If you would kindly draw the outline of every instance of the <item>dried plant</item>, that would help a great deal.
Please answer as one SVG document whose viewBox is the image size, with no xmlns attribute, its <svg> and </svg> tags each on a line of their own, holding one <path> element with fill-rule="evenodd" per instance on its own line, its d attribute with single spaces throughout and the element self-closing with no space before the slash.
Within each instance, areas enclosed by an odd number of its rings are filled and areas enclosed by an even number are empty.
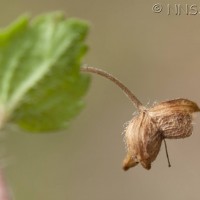
<svg viewBox="0 0 200 200">
<path fill-rule="evenodd" d="M 151 169 L 151 164 L 156 158 L 160 150 L 161 144 L 164 138 L 169 139 L 182 138 L 189 137 L 192 133 L 192 114 L 200 110 L 196 103 L 186 99 L 176 99 L 171 101 L 162 102 L 150 108 L 143 111 L 140 111 L 138 115 L 134 116 L 127 127 L 125 135 L 125 139 L 127 147 L 127 155 L 124 161 L 123 167 L 126 170 L 140 163 L 146 169 Z"/>
<path fill-rule="evenodd" d="M 164 142 L 169 165 L 170 166 L 166 143 L 165 139 L 175 139 L 189 137 L 192 133 L 193 126 L 192 125 L 192 113 L 200 111 L 200 109 L 197 104 L 189 100 L 185 99 L 179 99 L 171 100 L 159 103 L 154 105 L 150 108 L 145 108 L 142 104 L 130 90 L 126 86 L 113 76 L 104 71 L 96 68 L 90 67 L 83 67 L 81 70 L 84 72 L 89 72 L 98 74 L 110 80 L 119 86 L 132 101 L 136 108 L 137 108 L 138 112 L 131 120 L 126 128 L 124 137 L 127 149 L 127 154 L 124 160 L 123 165 L 123 169 L 126 170 L 137 165 L 139 163 L 146 169 L 151 169 L 151 164 L 156 158 L 160 150 L 161 145 L 163 140 Z"/>
</svg>

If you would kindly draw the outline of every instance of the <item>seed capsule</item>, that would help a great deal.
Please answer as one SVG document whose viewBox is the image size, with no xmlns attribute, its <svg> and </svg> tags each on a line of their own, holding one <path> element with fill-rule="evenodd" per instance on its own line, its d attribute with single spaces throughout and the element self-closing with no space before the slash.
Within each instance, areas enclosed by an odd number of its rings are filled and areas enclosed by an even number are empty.
<svg viewBox="0 0 200 200">
<path fill-rule="evenodd" d="M 130 167 L 134 167 L 139 163 L 146 169 L 151 169 L 151 164 L 156 158 L 160 150 L 161 144 L 163 139 L 166 138 L 170 139 L 177 138 L 184 138 L 190 136 L 192 133 L 192 113 L 200 111 L 200 110 L 196 103 L 193 102 L 186 99 L 177 99 L 159 103 L 148 109 L 142 111 L 131 120 L 128 125 L 125 132 L 125 141 L 127 148 L 127 155 L 123 162 L 123 166 L 124 170 L 128 170 Z"/>
</svg>

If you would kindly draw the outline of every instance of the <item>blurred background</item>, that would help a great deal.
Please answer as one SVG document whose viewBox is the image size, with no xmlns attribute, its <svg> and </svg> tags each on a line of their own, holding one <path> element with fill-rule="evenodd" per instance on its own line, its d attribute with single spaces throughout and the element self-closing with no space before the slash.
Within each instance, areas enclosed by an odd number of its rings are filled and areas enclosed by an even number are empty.
<svg viewBox="0 0 200 200">
<path fill-rule="evenodd" d="M 125 152 L 122 134 L 125 122 L 130 120 L 135 109 L 132 104 L 120 90 L 110 82 L 93 74 L 90 90 L 85 98 L 86 106 L 79 116 L 72 122 L 70 128 L 62 132 L 42 135 L 27 134 L 22 132 L 12 131 L 1 138 L 0 152 L 5 169 L 5 173 L 15 200 L 123 200 L 133 199 L 142 200 L 147 198 L 151 200 L 160 199 L 164 200 L 173 199 L 180 200 L 199 199 L 200 171 L 200 117 L 196 116 L 194 133 L 189 139 L 167 140 L 172 167 L 168 168 L 167 162 L 163 145 L 159 154 L 150 171 L 146 171 L 139 165 L 125 173 L 121 168 Z M 190 6 L 197 4 L 196 10 L 200 12 L 200 1 L 167 1 L 113 0 L 36 0 L 32 1 L 18 0 L 0 0 L 0 27 L 5 26 L 23 13 L 30 13 L 34 16 L 41 13 L 58 10 L 62 10 L 70 17 L 76 17 L 90 21 L 91 27 L 87 42 L 90 49 L 84 60 L 88 65 L 101 68 L 113 74 L 126 84 L 145 105 L 150 105 L 155 101 L 161 101 L 181 97 L 190 99 L 200 104 L 200 94 L 199 90 L 200 82 L 200 14 L 195 14 L 194 7 L 190 9 L 187 16 L 183 9 L 181 15 L 176 15 L 174 10 L 175 4 L 180 4 L 185 8 L 186 2 Z M 156 3 L 162 4 L 162 10 L 159 14 L 152 11 L 152 6 Z M 171 12 L 168 16 L 167 2 L 171 7 Z M 160 8 L 156 7 L 158 13 Z"/>
</svg>

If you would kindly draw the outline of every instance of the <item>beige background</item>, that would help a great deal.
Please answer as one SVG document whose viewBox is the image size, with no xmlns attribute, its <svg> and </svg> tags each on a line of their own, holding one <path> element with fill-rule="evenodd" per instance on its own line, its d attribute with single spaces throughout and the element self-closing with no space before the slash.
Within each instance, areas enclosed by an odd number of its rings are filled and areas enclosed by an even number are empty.
<svg viewBox="0 0 200 200">
<path fill-rule="evenodd" d="M 161 151 L 150 171 L 146 171 L 140 165 L 127 172 L 122 171 L 121 165 L 125 152 L 122 135 L 124 123 L 130 120 L 135 109 L 130 102 L 118 88 L 101 77 L 93 76 L 93 80 L 89 91 L 86 97 L 87 106 L 79 116 L 74 120 L 69 129 L 61 133 L 46 135 L 35 135 L 18 132 L 13 130 L 1 139 L 2 159 L 6 165 L 6 175 L 16 200 L 123 200 L 138 199 L 163 200 L 174 199 L 178 200 L 199 199 L 200 183 L 200 117 L 195 118 L 196 123 L 192 137 L 184 140 L 168 140 L 168 146 L 172 167 L 168 168 L 163 145 Z M 90 50 L 85 58 L 84 63 L 104 69 L 115 75 L 127 85 L 138 97 L 145 104 L 157 101 L 182 97 L 191 99 L 200 104 L 200 58 L 200 14 L 192 16 L 183 14 L 179 16 L 172 14 L 167 17 L 166 1 L 159 1 L 163 6 L 163 11 L 159 13 L 152 13 L 152 6 L 158 1 L 124 0 L 48 0 L 36 0 L 32 1 L 24 0 L 0 0 L 0 25 L 4 26 L 21 14 L 29 12 L 34 15 L 48 11 L 63 10 L 69 16 L 77 17 L 87 20 L 91 23 L 91 30 L 88 39 Z M 184 6 L 187 1 L 168 1 L 173 7 L 175 3 L 180 3 Z M 196 3 L 200 9 L 200 1 L 190 1 L 190 5 Z"/>
</svg>

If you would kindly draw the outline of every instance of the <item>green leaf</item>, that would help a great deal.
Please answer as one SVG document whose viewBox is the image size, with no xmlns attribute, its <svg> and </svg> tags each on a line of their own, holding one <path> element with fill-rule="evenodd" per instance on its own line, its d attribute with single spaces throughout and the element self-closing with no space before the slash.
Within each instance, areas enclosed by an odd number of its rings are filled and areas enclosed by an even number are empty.
<svg viewBox="0 0 200 200">
<path fill-rule="evenodd" d="M 27 16 L 23 16 L 6 29 L 0 32 L 0 122 L 1 124 L 7 121 L 17 124 L 26 130 L 33 132 L 53 131 L 66 127 L 71 119 L 78 114 L 83 106 L 82 98 L 86 92 L 89 84 L 89 77 L 80 73 L 80 67 L 82 58 L 86 52 L 87 48 L 84 42 L 88 29 L 87 23 L 76 19 L 65 19 L 62 13 L 53 13 L 37 17 L 31 22 Z"/>
</svg>

